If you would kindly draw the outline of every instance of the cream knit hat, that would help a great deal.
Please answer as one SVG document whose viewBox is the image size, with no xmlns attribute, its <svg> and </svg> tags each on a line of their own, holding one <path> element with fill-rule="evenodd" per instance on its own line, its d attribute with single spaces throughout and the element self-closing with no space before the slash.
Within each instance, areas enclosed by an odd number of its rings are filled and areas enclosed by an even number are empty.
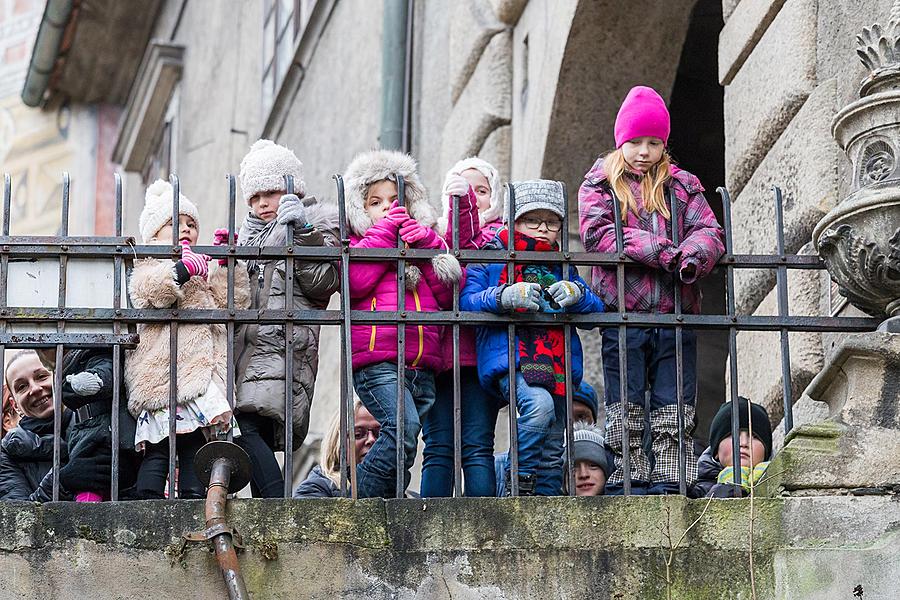
<svg viewBox="0 0 900 600">
<path fill-rule="evenodd" d="M 295 194 L 301 197 L 305 196 L 305 183 L 302 177 L 302 164 L 292 150 L 266 139 L 260 139 L 251 146 L 250 150 L 241 161 L 239 177 L 243 199 L 249 204 L 250 198 L 258 193 L 285 189 L 284 176 L 289 175 L 293 177 Z"/>
<path fill-rule="evenodd" d="M 145 193 L 145 205 L 139 217 L 139 228 L 143 243 L 148 243 L 172 218 L 173 190 L 170 183 L 159 178 L 149 186 Z M 179 214 L 192 217 L 199 227 L 199 216 L 197 207 L 186 197 L 179 192 Z"/>
</svg>

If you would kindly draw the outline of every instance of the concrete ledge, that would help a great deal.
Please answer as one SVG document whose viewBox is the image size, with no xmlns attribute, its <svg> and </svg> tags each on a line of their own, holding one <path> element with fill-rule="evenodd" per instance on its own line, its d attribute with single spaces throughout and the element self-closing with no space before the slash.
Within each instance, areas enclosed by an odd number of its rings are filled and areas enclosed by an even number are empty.
<svg viewBox="0 0 900 600">
<path fill-rule="evenodd" d="M 674 497 L 415 500 L 238 500 L 230 503 L 230 521 L 243 534 L 245 549 L 238 557 L 252 598 L 662 598 L 669 592 L 678 599 L 749 597 L 750 502 L 746 500 L 690 500 Z M 0 567 L 7 576 L 0 579 L 0 598 L 134 598 L 163 597 L 222 598 L 224 587 L 213 556 L 205 544 L 181 545 L 181 534 L 201 528 L 202 501 L 185 502 L 0 504 Z M 758 598 L 820 598 L 849 597 L 858 583 L 873 597 L 889 597 L 900 571 L 896 556 L 881 557 L 900 528 L 900 504 L 887 497 L 824 497 L 816 498 L 756 498 L 753 504 L 753 550 Z M 878 561 L 879 569 L 847 574 L 845 564 L 861 564 L 861 556 Z M 807 565 L 810 548 L 829 552 L 834 559 L 823 565 Z M 827 594 L 838 589 L 844 596 Z"/>
</svg>

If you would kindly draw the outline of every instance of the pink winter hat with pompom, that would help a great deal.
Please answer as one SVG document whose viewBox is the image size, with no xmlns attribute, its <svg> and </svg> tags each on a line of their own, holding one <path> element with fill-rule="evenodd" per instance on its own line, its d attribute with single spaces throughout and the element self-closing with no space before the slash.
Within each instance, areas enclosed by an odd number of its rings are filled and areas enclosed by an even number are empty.
<svg viewBox="0 0 900 600">
<path fill-rule="evenodd" d="M 670 129 L 670 115 L 663 99 L 654 89 L 646 86 L 636 86 L 631 89 L 620 107 L 615 123 L 615 140 L 616 148 L 620 148 L 625 142 L 639 137 L 648 136 L 658 137 L 667 145 Z"/>
</svg>

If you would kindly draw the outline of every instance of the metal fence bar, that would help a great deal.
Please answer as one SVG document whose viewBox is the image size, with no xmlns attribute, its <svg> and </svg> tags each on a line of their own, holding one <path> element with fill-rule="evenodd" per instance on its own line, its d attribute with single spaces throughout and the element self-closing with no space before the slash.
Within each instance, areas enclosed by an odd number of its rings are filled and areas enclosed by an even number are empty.
<svg viewBox="0 0 900 600">
<path fill-rule="evenodd" d="M 405 494 L 405 462 L 406 458 L 405 439 L 405 342 L 406 327 L 405 292 L 406 279 L 405 274 L 405 261 L 402 257 L 405 251 L 405 245 L 398 232 L 397 246 L 401 251 L 401 257 L 397 263 L 397 310 L 399 314 L 397 329 L 397 398 L 396 417 L 397 425 L 396 448 L 396 481 L 395 498 L 402 498 Z M 398 172 L 395 176 L 398 198 L 398 205 L 402 207 L 406 205 L 405 196 L 405 180 Z"/>
<path fill-rule="evenodd" d="M 341 320 L 340 324 L 341 344 L 341 362 L 340 379 L 341 389 L 340 416 L 340 446 L 339 455 L 341 476 L 340 483 L 341 495 L 357 499 L 356 477 L 355 428 L 355 420 L 353 396 L 353 382 L 351 333 L 352 329 L 350 296 L 349 292 L 350 242 L 347 227 L 344 180 L 340 174 L 335 174 L 333 178 L 337 188 L 337 197 L 339 217 L 339 231 L 341 246 Z M 352 432 L 354 440 L 349 439 Z"/>
<path fill-rule="evenodd" d="M 169 323 L 169 405 L 168 423 L 169 429 L 168 442 L 168 496 L 170 500 L 176 498 L 176 473 L 175 469 L 177 453 L 176 426 L 177 398 L 178 391 L 177 384 L 178 317 L 179 313 L 177 302 L 172 311 L 172 318 Z M 173 174 L 169 178 L 173 190 L 172 221 L 172 261 L 178 261 L 182 246 L 178 243 L 179 237 L 180 201 L 180 184 L 177 176 Z M 180 497 L 180 485 L 178 491 Z"/>
<path fill-rule="evenodd" d="M 0 256 L 0 336 L 5 336 L 8 328 L 5 316 L 7 312 L 9 259 L 8 254 L 4 253 Z M 4 237 L 8 236 L 10 228 L 11 190 L 11 176 L 5 172 L 4 179 L 2 213 L 2 233 Z M 5 344 L 0 343 L 0 375 L 2 375 L 2 383 L 0 383 L 0 393 L 6 384 L 5 370 L 6 366 L 5 357 Z M 2 422 L 0 422 L 0 433 L 2 433 Z"/>
<path fill-rule="evenodd" d="M 64 347 L 59 343 L 56 347 L 56 355 L 54 373 L 54 426 L 53 471 L 53 501 L 59 500 L 59 476 L 61 453 L 60 443 L 62 416 L 62 382 Z M 70 183 L 70 173 L 63 171 L 63 180 L 60 235 L 64 238 L 68 235 L 69 215 Z M 58 286 L 58 308 L 63 309 L 66 305 L 67 273 L 67 266 L 68 257 L 62 253 L 58 257 L 59 263 Z M 58 320 L 57 325 L 57 333 L 65 333 L 66 320 Z"/>
<path fill-rule="evenodd" d="M 628 318 L 626 312 L 624 288 L 625 282 L 624 263 L 620 262 L 616 264 L 617 288 L 617 302 L 620 321 L 618 327 L 618 371 L 619 376 L 620 416 L 622 424 L 622 455 L 623 495 L 628 496 L 631 492 L 630 438 L 628 428 L 628 399 L 627 376 L 627 330 L 625 324 Z M 614 195 L 612 201 L 615 225 L 616 249 L 620 260 L 627 258 L 624 252 L 623 218 L 618 198 Z"/>
<path fill-rule="evenodd" d="M 462 443 L 461 404 L 460 343 L 460 324 L 456 321 L 451 325 L 452 345 L 452 379 L 453 391 L 452 395 L 453 409 L 453 468 L 454 494 L 457 498 L 463 495 L 462 486 L 462 459 L 461 455 Z M 455 197 L 455 202 L 451 202 L 452 208 L 451 222 L 452 226 L 452 248 L 454 256 L 458 258 L 460 246 L 459 231 L 459 209 L 460 197 Z M 453 299 L 452 310 L 457 317 L 460 313 L 460 296 L 459 281 L 453 281 Z"/>
<path fill-rule="evenodd" d="M 733 326 L 728 329 L 730 394 L 732 405 L 732 448 L 734 464 L 734 494 L 736 498 L 740 496 L 741 475 L 740 468 L 739 414 L 737 356 L 736 339 L 737 329 Z M 732 224 L 731 217 L 731 200 L 728 191 L 723 187 L 719 187 L 717 191 L 721 196 L 723 208 L 726 252 L 733 252 Z M 727 315 L 733 319 L 736 311 L 735 307 L 734 278 L 733 270 L 729 265 L 726 269 L 726 307 Z"/>
<path fill-rule="evenodd" d="M 565 471 L 566 487 L 569 496 L 576 496 L 574 455 L 573 398 L 572 349 L 572 333 L 570 324 L 565 322 L 564 327 L 565 384 L 565 401 L 566 407 L 565 416 Z M 563 210 L 564 214 L 560 231 L 561 243 L 561 249 L 563 257 L 562 270 L 563 281 L 569 281 L 570 277 L 569 246 L 569 200 L 568 193 L 565 183 L 560 181 L 563 199 Z"/>
<path fill-rule="evenodd" d="M 236 381 L 234 348 L 235 344 L 235 323 L 233 318 L 235 313 L 235 271 L 237 267 L 234 256 L 232 251 L 235 247 L 236 213 L 236 181 L 233 175 L 227 173 L 226 178 L 228 194 L 228 213 L 227 243 L 229 254 L 226 260 L 226 284 L 227 288 L 226 307 L 229 317 L 226 324 L 226 400 L 232 412 L 232 420 L 236 423 L 235 403 L 236 405 L 235 386 Z M 233 441 L 234 426 L 227 430 L 227 440 Z"/>
<path fill-rule="evenodd" d="M 120 418 L 122 377 L 121 366 L 121 344 L 113 344 L 112 349 L 112 356 L 113 366 L 111 428 L 111 477 L 110 500 L 115 501 L 119 500 L 120 444 L 120 437 L 121 427 Z M 113 308 L 116 314 L 120 314 L 122 287 L 122 259 L 121 254 L 115 254 L 113 261 Z M 122 181 L 120 174 L 115 172 L 114 176 L 115 186 L 115 204 L 114 233 L 116 237 L 121 236 L 122 226 L 122 202 L 123 198 Z M 113 319 L 113 333 L 118 336 L 121 332 L 121 322 L 117 319 Z"/>
<path fill-rule="evenodd" d="M 687 496 L 687 452 L 685 434 L 684 397 L 683 348 L 683 328 L 679 323 L 675 328 L 676 376 L 676 403 L 678 435 L 678 459 L 677 463 L 679 486 L 679 493 Z M 670 207 L 670 220 L 672 231 L 672 243 L 677 248 L 681 242 L 679 232 L 678 201 L 673 189 L 669 187 L 668 192 Z M 672 276 L 674 295 L 674 312 L 676 320 L 680 320 L 682 311 L 681 284 L 677 267 Z"/>
<path fill-rule="evenodd" d="M 513 497 L 517 497 L 519 493 L 519 469 L 517 419 L 516 365 L 518 352 L 516 334 L 516 324 L 514 320 L 510 320 L 507 327 L 508 345 L 508 378 L 509 440 L 510 485 L 506 492 Z M 508 275 L 507 281 L 511 286 L 515 281 L 515 260 L 516 256 L 514 243 L 515 233 L 515 190 L 512 183 L 507 183 L 508 202 L 507 209 L 508 254 L 507 271 Z"/>
<path fill-rule="evenodd" d="M 285 259 L 285 306 L 288 318 L 284 324 L 285 350 L 284 429 L 284 498 L 290 498 L 292 494 L 293 470 L 293 415 L 294 325 L 293 317 L 294 299 L 294 259 L 292 255 L 294 248 L 294 224 L 289 222 L 286 226 L 286 242 L 288 250 L 288 255 Z M 294 185 L 293 176 L 285 175 L 285 189 L 288 194 L 294 194 Z"/>
<path fill-rule="evenodd" d="M 793 413 L 792 386 L 789 336 L 787 328 L 781 328 L 780 333 L 784 412 L 784 432 L 786 436 L 793 427 Z M 777 252 L 780 257 L 785 258 L 784 236 L 783 199 L 781 188 L 773 185 L 776 221 L 776 236 Z M 787 269 L 783 266 L 779 266 L 776 272 L 776 281 L 778 308 L 778 315 L 782 318 L 789 314 Z"/>
</svg>

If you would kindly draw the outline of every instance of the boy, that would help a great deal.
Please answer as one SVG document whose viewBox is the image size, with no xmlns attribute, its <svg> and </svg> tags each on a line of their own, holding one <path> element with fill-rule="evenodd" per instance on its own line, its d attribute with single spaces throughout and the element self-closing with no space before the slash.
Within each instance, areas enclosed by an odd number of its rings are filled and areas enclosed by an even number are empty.
<svg viewBox="0 0 900 600">
<path fill-rule="evenodd" d="M 565 363 L 562 327 L 522 326 L 517 328 L 516 400 L 519 462 L 518 482 L 520 495 L 557 495 L 561 493 L 563 436 L 565 425 Z M 467 280 L 459 303 L 463 310 L 501 313 L 568 312 L 586 313 L 603 310 L 604 304 L 570 266 L 567 281 L 560 265 L 516 263 L 513 274 L 508 273 L 507 264 L 472 264 L 467 270 Z M 542 180 L 515 183 L 514 244 L 515 251 L 557 251 L 565 213 L 563 191 L 560 182 Z M 485 327 L 477 329 L 476 345 L 479 377 L 482 387 L 506 401 L 509 395 L 507 327 Z M 582 378 L 582 349 L 577 333 L 572 330 L 572 384 L 578 388 Z M 500 250 L 507 249 L 510 232 L 508 225 L 485 247 Z M 510 472 L 508 468 L 504 475 L 507 492 L 511 491 Z"/>
<path fill-rule="evenodd" d="M 596 496 L 603 495 L 606 481 L 611 470 L 604 439 L 602 427 L 583 422 L 576 422 L 574 425 L 572 454 L 575 465 L 575 496 Z"/>
<path fill-rule="evenodd" d="M 696 497 L 733 497 L 735 488 L 732 425 L 733 403 L 729 401 L 722 405 L 710 425 L 709 446 L 701 456 L 698 462 L 698 480 L 694 487 Z M 762 406 L 750 402 L 747 398 L 739 397 L 740 449 L 741 481 L 740 487 L 742 496 L 750 493 L 751 481 L 755 484 L 759 482 L 771 457 L 772 449 L 772 437 L 771 426 L 768 414 Z M 752 425 L 752 436 L 749 434 Z"/>
</svg>

